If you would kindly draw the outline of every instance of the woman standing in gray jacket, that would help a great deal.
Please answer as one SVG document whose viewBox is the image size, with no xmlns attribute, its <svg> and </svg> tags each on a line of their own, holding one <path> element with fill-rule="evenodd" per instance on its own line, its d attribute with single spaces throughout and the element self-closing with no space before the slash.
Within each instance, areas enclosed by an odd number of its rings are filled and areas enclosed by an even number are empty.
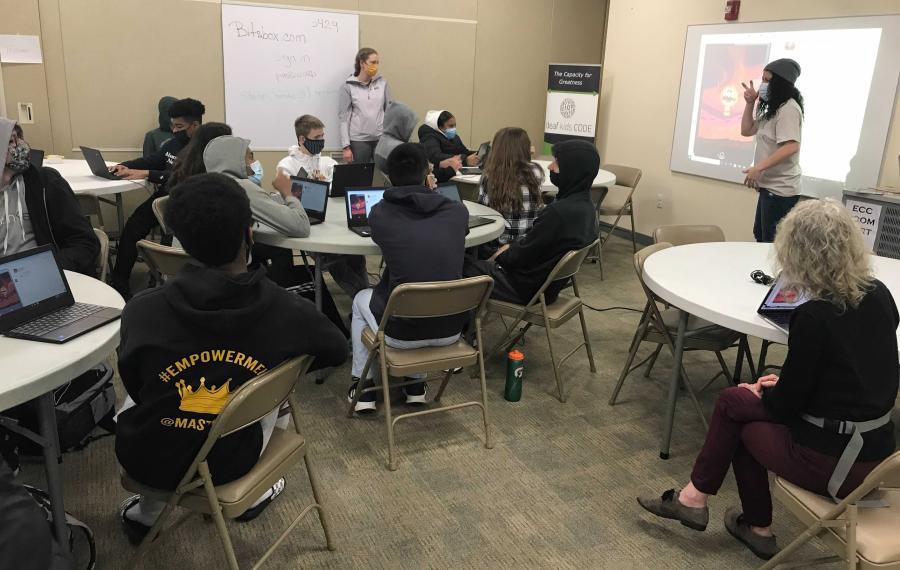
<svg viewBox="0 0 900 570">
<path fill-rule="evenodd" d="M 371 48 L 361 48 L 355 57 L 354 74 L 346 79 L 340 90 L 339 114 L 341 142 L 344 162 L 372 162 L 376 145 L 383 131 L 384 112 L 391 100 L 388 84 L 382 76 L 378 75 L 379 57 L 377 51 Z"/>
</svg>

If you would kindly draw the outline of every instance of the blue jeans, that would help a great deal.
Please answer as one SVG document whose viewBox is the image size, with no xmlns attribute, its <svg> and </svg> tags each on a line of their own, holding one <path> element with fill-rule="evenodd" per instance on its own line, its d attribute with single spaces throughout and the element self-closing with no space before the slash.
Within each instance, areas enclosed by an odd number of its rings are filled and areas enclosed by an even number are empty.
<svg viewBox="0 0 900 570">
<path fill-rule="evenodd" d="M 794 206 L 798 202 L 799 196 L 785 197 L 774 194 L 761 187 L 758 191 L 758 200 L 753 230 L 754 236 L 757 242 L 765 242 L 770 243 L 774 241 L 777 225 L 781 220 Z"/>
</svg>

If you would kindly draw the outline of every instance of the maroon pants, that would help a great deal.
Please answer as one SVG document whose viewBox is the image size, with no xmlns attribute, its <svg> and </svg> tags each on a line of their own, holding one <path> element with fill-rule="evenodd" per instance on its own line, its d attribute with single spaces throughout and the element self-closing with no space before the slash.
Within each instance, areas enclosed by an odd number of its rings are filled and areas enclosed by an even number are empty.
<svg viewBox="0 0 900 570">
<path fill-rule="evenodd" d="M 721 487 L 730 464 L 733 468 L 743 510 L 744 520 L 751 525 L 761 527 L 770 526 L 772 519 L 772 504 L 767 471 L 771 471 L 790 482 L 810 491 L 827 496 L 827 485 L 838 459 L 799 445 L 793 441 L 788 427 L 775 421 L 764 408 L 761 399 L 745 388 L 731 387 L 722 391 L 717 400 L 704 445 L 695 462 L 691 477 L 692 484 L 703 493 L 715 495 Z M 857 487 L 879 462 L 858 462 L 851 469 L 839 493 L 841 498 Z"/>
</svg>

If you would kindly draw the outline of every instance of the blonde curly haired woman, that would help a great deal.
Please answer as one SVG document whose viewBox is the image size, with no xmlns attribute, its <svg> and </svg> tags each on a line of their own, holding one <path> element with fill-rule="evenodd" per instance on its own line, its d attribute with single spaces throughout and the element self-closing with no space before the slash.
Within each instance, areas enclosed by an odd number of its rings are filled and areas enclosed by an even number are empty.
<svg viewBox="0 0 900 570">
<path fill-rule="evenodd" d="M 734 472 L 741 503 L 725 512 L 725 528 L 760 558 L 769 559 L 777 552 L 776 540 L 771 531 L 772 507 L 767 471 L 818 494 L 843 497 L 857 487 L 868 473 L 896 448 L 890 415 L 898 392 L 898 352 L 896 330 L 900 319 L 893 297 L 884 284 L 875 279 L 859 229 L 842 204 L 832 200 L 811 200 L 799 203 L 779 224 L 774 243 L 776 260 L 786 284 L 808 299 L 792 313 L 787 356 L 780 374 L 761 377 L 755 384 L 743 384 L 723 390 L 717 401 L 703 448 L 695 461 L 690 480 L 683 489 L 671 489 L 659 496 L 637 498 L 642 507 L 660 517 L 677 520 L 692 529 L 705 530 L 708 520 L 707 497 L 717 494 L 731 465 Z M 849 436 L 837 432 L 837 424 L 852 421 L 863 439 L 862 449 L 854 455 Z"/>
</svg>

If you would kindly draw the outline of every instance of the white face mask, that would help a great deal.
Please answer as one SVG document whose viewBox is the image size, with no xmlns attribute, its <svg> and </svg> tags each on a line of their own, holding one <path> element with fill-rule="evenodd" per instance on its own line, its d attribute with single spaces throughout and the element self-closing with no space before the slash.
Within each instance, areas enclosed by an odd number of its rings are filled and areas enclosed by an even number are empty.
<svg viewBox="0 0 900 570">
<path fill-rule="evenodd" d="M 768 96 L 769 82 L 761 82 L 758 89 L 758 94 L 759 98 L 763 101 L 768 101 Z"/>
</svg>

